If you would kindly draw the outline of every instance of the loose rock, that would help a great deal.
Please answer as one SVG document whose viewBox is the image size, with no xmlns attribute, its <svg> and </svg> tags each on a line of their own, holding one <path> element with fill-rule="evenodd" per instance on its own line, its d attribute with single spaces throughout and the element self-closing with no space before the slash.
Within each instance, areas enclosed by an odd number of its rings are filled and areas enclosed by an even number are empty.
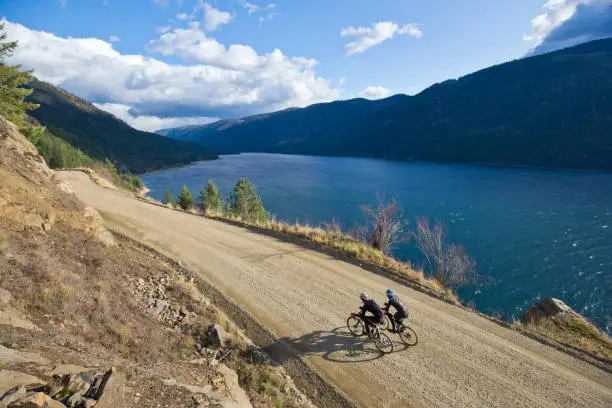
<svg viewBox="0 0 612 408">
<path fill-rule="evenodd" d="M 561 300 L 553 298 L 546 298 L 535 304 L 528 309 L 520 319 L 521 323 L 538 323 L 540 320 L 554 317 L 558 315 L 572 311 L 570 307 Z"/>
<path fill-rule="evenodd" d="M 0 399 L 0 403 L 4 404 L 4 406 L 7 406 L 13 402 L 25 397 L 27 393 L 27 389 L 23 386 L 17 386 L 7 391 L 6 391 Z"/>
<path fill-rule="evenodd" d="M 217 324 L 213 324 L 208 327 L 206 335 L 206 341 L 209 346 L 217 347 L 221 347 L 227 345 L 230 340 L 229 336 L 226 331 L 223 327 Z"/>
<path fill-rule="evenodd" d="M 38 378 L 30 375 L 14 371 L 0 370 L 0 396 L 17 386 L 21 386 L 27 384 L 44 384 L 44 382 Z"/>
<path fill-rule="evenodd" d="M 8 408 L 66 408 L 65 405 L 53 399 L 46 394 L 42 392 L 37 392 L 35 393 L 29 393 L 17 400 L 16 400 L 8 405 Z"/>
</svg>

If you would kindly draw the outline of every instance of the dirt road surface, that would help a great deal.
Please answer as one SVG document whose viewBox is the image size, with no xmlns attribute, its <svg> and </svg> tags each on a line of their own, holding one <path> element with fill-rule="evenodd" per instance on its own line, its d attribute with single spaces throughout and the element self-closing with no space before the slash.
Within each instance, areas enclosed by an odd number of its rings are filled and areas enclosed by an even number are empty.
<svg viewBox="0 0 612 408">
<path fill-rule="evenodd" d="M 308 360 L 361 406 L 369 407 L 612 407 L 612 375 L 473 314 L 392 282 L 387 279 L 325 255 L 223 223 L 154 206 L 93 184 L 84 173 L 62 172 L 59 176 L 70 182 L 79 198 L 100 211 L 109 225 L 179 258 L 219 288 L 271 329 L 300 356 Z M 351 337 L 344 327 L 347 316 L 358 308 L 360 292 L 367 292 L 382 302 L 387 287 L 394 287 L 411 312 L 410 325 L 419 335 L 419 345 L 405 349 L 396 342 L 396 352 L 380 358 L 371 344 Z"/>
</svg>

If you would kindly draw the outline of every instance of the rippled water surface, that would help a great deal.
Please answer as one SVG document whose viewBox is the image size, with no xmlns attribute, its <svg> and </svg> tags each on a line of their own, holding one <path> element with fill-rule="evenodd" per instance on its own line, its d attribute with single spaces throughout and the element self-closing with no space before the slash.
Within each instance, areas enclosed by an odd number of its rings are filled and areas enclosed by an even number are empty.
<svg viewBox="0 0 612 408">
<path fill-rule="evenodd" d="M 195 193 L 204 188 L 208 179 L 213 179 L 224 194 L 229 194 L 234 183 L 241 177 L 247 177 L 256 185 L 268 210 L 283 220 L 316 224 L 336 218 L 348 229 L 363 220 L 362 205 L 376 203 L 376 192 L 400 200 L 407 219 L 423 216 L 442 219 L 450 228 L 450 239 L 464 246 L 475 260 L 481 278 L 477 284 L 460 290 L 461 299 L 474 301 L 480 310 L 490 313 L 499 313 L 508 318 L 515 317 L 540 298 L 551 296 L 560 298 L 610 332 L 612 328 L 612 175 L 528 169 L 394 162 L 366 159 L 274 155 L 268 154 L 244 154 L 224 157 L 217 161 L 201 162 L 188 167 L 150 174 L 143 178 L 153 197 L 161 199 L 167 186 L 176 194 L 184 183 Z M 413 261 L 418 259 L 409 243 L 396 248 L 395 256 Z"/>
</svg>

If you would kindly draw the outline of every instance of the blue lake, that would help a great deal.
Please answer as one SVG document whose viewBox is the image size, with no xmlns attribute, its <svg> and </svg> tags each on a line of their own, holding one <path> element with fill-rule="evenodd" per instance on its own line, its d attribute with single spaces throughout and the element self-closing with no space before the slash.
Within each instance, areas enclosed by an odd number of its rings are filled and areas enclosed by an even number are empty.
<svg viewBox="0 0 612 408">
<path fill-rule="evenodd" d="M 610 333 L 612 324 L 612 174 L 583 173 L 536 169 L 398 162 L 356 158 L 340 158 L 259 154 L 224 155 L 220 160 L 197 163 L 187 167 L 149 174 L 143 177 L 152 197 L 161 199 L 167 187 L 176 195 L 184 184 L 196 195 L 212 179 L 226 197 L 239 178 L 246 177 L 256 185 L 267 209 L 280 220 L 295 221 L 316 225 L 336 218 L 347 230 L 363 220 L 362 205 L 375 204 L 377 192 L 398 200 L 412 226 L 416 216 L 441 219 L 449 228 L 449 239 L 463 246 L 476 261 L 480 278 L 477 284 L 459 289 L 459 295 L 465 301 L 473 301 L 479 310 L 502 315 L 508 319 L 520 316 L 524 310 L 539 299 L 550 296 L 560 298 Z M 399 246 L 394 253 L 397 258 L 413 261 L 419 260 L 409 242 Z"/>
</svg>

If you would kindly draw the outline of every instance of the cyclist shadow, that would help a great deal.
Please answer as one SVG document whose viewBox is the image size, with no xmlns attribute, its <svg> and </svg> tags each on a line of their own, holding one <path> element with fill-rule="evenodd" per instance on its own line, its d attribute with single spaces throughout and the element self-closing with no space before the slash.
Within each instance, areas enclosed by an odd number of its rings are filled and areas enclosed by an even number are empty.
<svg viewBox="0 0 612 408">
<path fill-rule="evenodd" d="M 374 343 L 365 336 L 355 337 L 350 333 L 346 327 L 339 327 L 329 331 L 316 331 L 309 333 L 297 338 L 282 338 L 278 340 L 278 344 L 274 344 L 262 349 L 274 357 L 277 362 L 282 363 L 291 358 L 307 356 L 319 356 L 326 360 L 339 363 L 354 363 L 371 361 L 382 358 L 383 354 L 375 347 Z M 394 342 L 394 347 L 396 351 L 400 351 L 406 348 L 403 343 Z M 287 351 L 283 353 L 279 353 L 279 345 Z"/>
</svg>

